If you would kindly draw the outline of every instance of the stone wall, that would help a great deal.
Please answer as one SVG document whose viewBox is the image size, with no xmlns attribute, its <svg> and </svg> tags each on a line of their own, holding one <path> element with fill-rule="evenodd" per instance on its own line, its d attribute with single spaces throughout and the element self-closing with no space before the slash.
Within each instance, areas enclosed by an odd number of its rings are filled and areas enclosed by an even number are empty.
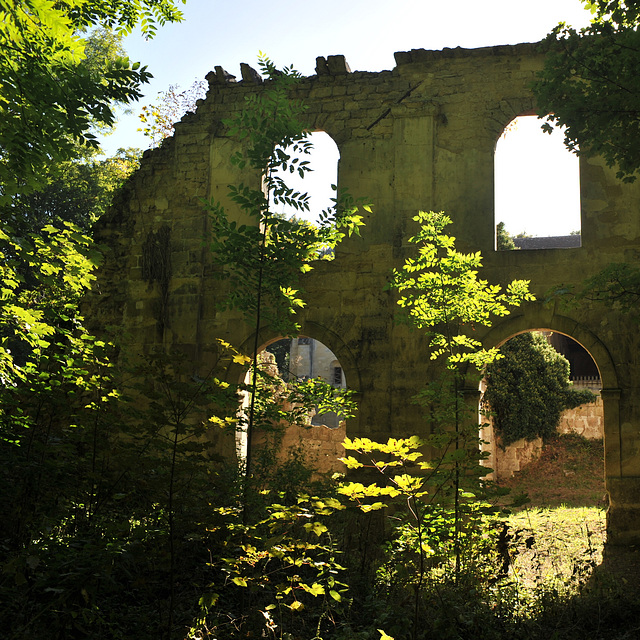
<svg viewBox="0 0 640 640">
<path fill-rule="evenodd" d="M 529 87 L 543 63 L 544 54 L 534 43 L 472 50 L 413 51 L 397 53 L 395 69 L 376 73 L 350 71 L 341 55 L 318 59 L 317 75 L 302 80 L 293 95 L 307 102 L 309 129 L 326 131 L 340 147 L 339 185 L 375 203 L 361 237 L 351 237 L 337 250 L 334 261 L 319 263 L 302 281 L 307 305 L 299 317 L 303 334 L 325 343 L 341 363 L 349 386 L 358 392 L 360 411 L 346 426 L 347 435 L 379 438 L 428 433 L 430 426 L 411 399 L 435 373 L 423 335 L 394 321 L 397 308 L 395 294 L 385 289 L 391 269 L 400 266 L 413 250 L 407 239 L 417 229 L 412 219 L 417 210 L 444 210 L 455 220 L 452 229 L 461 250 L 481 251 L 484 257 L 483 279 L 504 284 L 515 278 L 526 278 L 541 301 L 552 285 L 578 283 L 611 262 L 637 262 L 640 258 L 640 184 L 620 184 L 614 170 L 597 159 L 580 158 L 582 247 L 508 252 L 495 252 L 494 188 L 493 179 L 495 143 L 506 125 L 516 116 L 531 112 L 535 105 Z M 209 89 L 206 99 L 176 126 L 175 135 L 156 150 L 145 153 L 140 169 L 130 180 L 98 229 L 98 238 L 108 249 L 96 296 L 89 312 L 96 327 L 116 326 L 123 339 L 122 352 L 131 357 L 159 348 L 185 354 L 195 377 L 214 369 L 219 377 L 237 383 L 245 373 L 239 365 L 216 368 L 219 337 L 248 352 L 255 336 L 238 314 L 218 309 L 226 285 L 219 267 L 213 265 L 205 242 L 210 225 L 201 199 L 216 199 L 240 222 L 246 222 L 227 197 L 227 184 L 259 184 L 260 177 L 239 169 L 228 160 L 243 142 L 231 136 L 223 121 L 242 110 L 245 98 L 264 90 L 264 83 L 244 67 L 241 82 L 232 82 L 220 67 L 208 75 Z M 491 348 L 520 332 L 535 329 L 556 331 L 575 338 L 594 357 L 602 378 L 607 486 L 611 499 L 609 539 L 627 541 L 640 538 L 640 333 L 632 322 L 613 307 L 584 306 L 566 310 L 555 304 L 529 303 L 489 328 L 474 326 L 474 336 Z M 212 431 L 211 446 L 224 456 L 235 456 L 234 439 Z M 161 248 L 162 264 L 148 266 L 149 246 Z M 258 338 L 262 345 L 280 336 L 262 326 Z"/>
<path fill-rule="evenodd" d="M 485 442 L 481 449 L 490 455 L 482 464 L 494 470 L 487 479 L 498 480 L 510 478 L 529 464 L 539 458 L 542 452 L 543 442 L 541 438 L 537 438 L 531 441 L 521 439 L 504 448 L 500 445 L 500 440 L 496 436 L 491 422 L 484 419 L 481 427 L 480 436 Z M 602 399 L 599 395 L 595 402 L 582 405 L 576 408 L 563 412 L 558 429 L 558 434 L 575 434 L 590 439 L 603 439 L 603 421 L 604 415 Z"/>
<path fill-rule="evenodd" d="M 602 399 L 599 395 L 595 402 L 582 405 L 574 409 L 563 412 L 560 424 L 558 428 L 559 433 L 574 433 L 589 439 L 602 439 L 604 435 L 604 411 Z"/>
<path fill-rule="evenodd" d="M 345 473 L 347 467 L 338 459 L 344 457 L 345 453 L 342 444 L 346 434 L 346 426 L 343 421 L 337 428 L 331 428 L 324 425 L 315 425 L 311 424 L 307 426 L 288 425 L 275 441 L 264 434 L 257 434 L 254 445 L 256 450 L 268 446 L 276 446 L 276 458 L 281 462 L 286 462 L 293 455 L 301 455 L 307 465 L 311 467 L 319 474 Z"/>
<path fill-rule="evenodd" d="M 493 426 L 490 422 L 484 422 L 481 429 L 480 436 L 483 441 L 482 451 L 488 453 L 488 457 L 482 461 L 482 465 L 491 469 L 491 473 L 487 474 L 487 479 L 497 481 L 510 478 L 531 463 L 536 461 L 542 453 L 543 441 L 539 438 L 529 441 L 523 438 L 503 448 L 499 438 L 495 434 Z"/>
</svg>

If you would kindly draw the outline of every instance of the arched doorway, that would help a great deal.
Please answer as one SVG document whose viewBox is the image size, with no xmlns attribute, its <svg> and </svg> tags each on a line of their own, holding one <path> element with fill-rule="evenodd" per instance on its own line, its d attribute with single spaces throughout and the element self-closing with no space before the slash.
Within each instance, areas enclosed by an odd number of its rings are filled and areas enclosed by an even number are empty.
<svg viewBox="0 0 640 640">
<path fill-rule="evenodd" d="M 270 456 L 274 464 L 287 465 L 294 460 L 317 473 L 344 472 L 344 466 L 338 459 L 344 455 L 342 444 L 346 434 L 346 419 L 350 413 L 345 416 L 336 408 L 328 408 L 332 395 L 348 397 L 347 377 L 341 362 L 333 351 L 321 340 L 303 334 L 293 338 L 273 338 L 263 343 L 259 351 L 259 367 L 263 377 L 261 384 L 270 404 L 276 407 L 264 421 L 256 422 L 251 438 L 251 458 Z M 239 429 L 236 436 L 236 448 L 239 459 L 246 459 L 249 446 L 246 429 Z M 246 414 L 251 400 L 251 394 L 248 388 L 243 394 L 241 411 Z M 248 385 L 251 372 L 247 370 L 243 375 L 244 382 Z"/>
<path fill-rule="evenodd" d="M 590 353 L 579 343 L 565 334 L 548 330 L 517 333 L 501 344 L 501 358 L 488 366 L 481 385 L 486 413 L 481 429 L 484 450 L 489 456 L 485 464 L 493 470 L 491 477 L 502 485 L 522 491 L 527 488 L 531 499 L 545 505 L 564 504 L 595 504 L 602 501 L 604 490 L 604 465 L 603 456 L 604 412 L 601 394 L 602 385 L 598 368 Z"/>
</svg>

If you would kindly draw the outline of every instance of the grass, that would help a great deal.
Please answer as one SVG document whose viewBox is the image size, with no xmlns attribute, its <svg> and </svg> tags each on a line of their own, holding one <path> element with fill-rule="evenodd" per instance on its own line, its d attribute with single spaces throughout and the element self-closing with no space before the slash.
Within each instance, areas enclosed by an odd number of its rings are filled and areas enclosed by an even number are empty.
<svg viewBox="0 0 640 640">
<path fill-rule="evenodd" d="M 505 593 L 509 593 L 509 607 L 520 610 L 517 637 L 523 639 L 554 638 L 558 640 L 630 640 L 640 638 L 640 609 L 638 561 L 633 550 L 626 550 L 614 565 L 604 563 L 606 536 L 606 499 L 604 486 L 603 441 L 591 441 L 575 435 L 561 435 L 546 442 L 541 457 L 512 478 L 499 484 L 512 490 L 511 496 L 528 494 L 529 500 L 525 506 L 513 510 L 508 520 L 509 579 Z"/>
<path fill-rule="evenodd" d="M 596 508 L 558 506 L 553 508 L 529 508 L 510 515 L 509 522 L 511 530 L 512 570 L 522 587 L 533 589 L 542 583 L 555 588 L 573 586 L 578 587 L 591 576 L 593 569 L 602 563 L 604 545 L 606 538 L 606 524 L 604 511 Z"/>
<path fill-rule="evenodd" d="M 559 435 L 545 443 L 541 456 L 512 478 L 501 482 L 501 486 L 510 488 L 512 497 L 528 496 L 528 500 L 523 507 L 514 510 L 508 521 L 512 559 L 511 571 L 524 588 L 533 589 L 544 583 L 548 586 L 571 585 L 577 586 L 589 578 L 593 569 L 602 563 L 606 534 L 605 494 L 603 473 L 604 455 L 602 440 L 590 440 L 574 435 Z"/>
</svg>

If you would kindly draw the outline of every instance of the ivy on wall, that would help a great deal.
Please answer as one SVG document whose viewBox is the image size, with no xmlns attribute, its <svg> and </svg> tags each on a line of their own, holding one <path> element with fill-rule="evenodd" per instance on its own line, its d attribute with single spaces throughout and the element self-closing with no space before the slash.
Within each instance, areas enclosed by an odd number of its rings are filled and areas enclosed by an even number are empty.
<svg viewBox="0 0 640 640">
<path fill-rule="evenodd" d="M 595 396 L 590 390 L 574 390 L 569 379 L 569 362 L 551 346 L 542 334 L 524 333 L 514 337 L 501 347 L 500 352 L 503 357 L 491 363 L 486 370 L 487 387 L 483 400 L 493 415 L 494 428 L 501 438 L 504 447 L 522 438 L 532 440 L 538 437 L 547 438 L 556 432 L 563 411 L 595 400 Z"/>
</svg>

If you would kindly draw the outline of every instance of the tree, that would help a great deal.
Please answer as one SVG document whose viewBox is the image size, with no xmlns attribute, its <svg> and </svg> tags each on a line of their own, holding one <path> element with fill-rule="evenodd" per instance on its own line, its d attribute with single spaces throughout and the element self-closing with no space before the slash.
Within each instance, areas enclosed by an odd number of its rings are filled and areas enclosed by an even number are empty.
<svg viewBox="0 0 640 640">
<path fill-rule="evenodd" d="M 416 436 L 379 443 L 366 438 L 345 439 L 344 448 L 360 454 L 342 459 L 349 469 L 369 468 L 381 476 L 381 483 L 347 482 L 339 490 L 357 503 L 363 511 L 373 511 L 394 504 L 393 523 L 397 538 L 412 552 L 402 558 L 409 577 L 405 585 L 413 590 L 412 639 L 418 638 L 422 592 L 430 556 L 453 558 L 452 574 L 456 585 L 465 566 L 463 551 L 476 535 L 482 536 L 481 518 L 483 486 L 478 436 L 477 399 L 470 403 L 465 395 L 465 382 L 472 386 L 483 367 L 498 357 L 496 348 L 486 349 L 473 335 L 473 325 L 491 326 L 492 318 L 508 315 L 511 307 L 533 299 L 526 280 L 513 280 L 503 292 L 500 286 L 489 284 L 477 275 L 482 262 L 481 253 L 463 254 L 455 249 L 455 238 L 444 231 L 452 220 L 442 212 L 421 212 L 413 219 L 420 224 L 419 232 L 409 240 L 417 246 L 417 256 L 407 259 L 401 269 L 394 270 L 390 287 L 400 293 L 398 303 L 404 312 L 402 318 L 411 326 L 424 331 L 431 361 L 441 361 L 442 376 L 436 376 L 415 399 L 425 409 L 430 435 L 427 439 Z M 436 453 L 431 460 L 423 460 L 423 450 L 429 447 Z"/>
<path fill-rule="evenodd" d="M 84 157 L 50 164 L 44 175 L 47 182 L 28 194 L 16 194 L 7 205 L 1 208 L 3 221 L 10 224 L 18 235 L 38 231 L 48 225 L 59 226 L 67 222 L 71 222 L 87 234 L 95 222 L 107 209 L 115 192 L 139 165 L 140 151 L 136 149 L 119 149 L 115 156 L 98 160 L 96 150 L 85 150 Z"/>
<path fill-rule="evenodd" d="M 93 272 L 99 260 L 99 254 L 90 240 L 70 223 L 61 228 L 45 227 L 40 234 L 24 235 L 18 243 L 0 229 L 0 388 L 12 387 L 32 373 L 31 359 L 38 360 L 52 344 L 73 342 L 81 320 L 76 314 L 79 301 L 95 279 Z M 62 346 L 57 351 L 65 351 Z"/>
<path fill-rule="evenodd" d="M 346 234 L 357 233 L 362 222 L 355 202 L 346 195 L 338 199 L 334 208 L 321 213 L 318 226 L 274 212 L 278 204 L 286 204 L 298 211 L 309 210 L 309 196 L 287 187 L 285 176 L 296 171 L 302 178 L 311 169 L 304 157 L 311 149 L 304 117 L 306 106 L 289 96 L 300 76 L 290 67 L 280 70 L 264 55 L 258 61 L 266 80 L 261 90 L 247 97 L 242 112 L 226 123 L 230 135 L 245 143 L 230 161 L 256 178 L 254 187 L 244 183 L 229 186 L 229 200 L 252 222 L 238 225 L 217 200 L 208 203 L 212 226 L 211 243 L 214 263 L 220 264 L 227 294 L 220 307 L 240 313 L 255 337 L 249 356 L 236 355 L 234 362 L 250 365 L 246 390 L 249 394 L 248 415 L 239 421 L 246 436 L 246 455 L 238 509 L 216 509 L 225 521 L 219 528 L 227 533 L 224 556 L 209 564 L 222 572 L 222 579 L 210 580 L 210 588 L 220 589 L 201 598 L 204 614 L 201 623 L 215 621 L 215 629 L 227 637 L 245 636 L 248 618 L 259 611 L 264 633 L 284 638 L 289 624 L 295 629 L 308 616 L 315 616 L 313 635 L 320 638 L 320 630 L 332 616 L 335 604 L 340 602 L 345 585 L 338 581 L 335 540 L 322 520 L 343 507 L 336 500 L 303 495 L 300 474 L 291 474 L 296 465 L 287 468 L 288 490 L 281 490 L 276 504 L 265 503 L 278 475 L 272 467 L 267 474 L 261 474 L 261 456 L 253 457 L 253 439 L 256 428 L 272 435 L 287 424 L 306 425 L 312 406 L 320 413 L 332 411 L 350 418 L 355 405 L 345 390 L 337 390 L 321 379 L 285 382 L 259 356 L 259 332 L 265 327 L 284 336 L 296 336 L 300 330 L 294 314 L 304 303 L 299 286 L 304 273 L 311 270 L 321 248 L 334 247 Z M 290 616 L 307 608 L 311 611 L 290 620 Z M 225 599 L 223 615 L 214 613 Z M 239 599 L 234 593 L 237 586 L 243 591 Z M 225 629 L 225 621 L 231 620 L 233 628 Z"/>
<path fill-rule="evenodd" d="M 139 98 L 141 84 L 148 82 L 151 76 L 147 69 L 119 55 L 97 70 L 92 56 L 87 54 L 87 33 L 98 26 L 113 29 L 120 35 L 131 32 L 138 24 L 147 37 L 153 37 L 158 25 L 181 20 L 181 13 L 176 9 L 174 0 L 99 0 L 88 2 L 81 0 L 54 3 L 49 0 L 0 0 L 0 143 L 0 204 L 5 203 L 18 193 L 27 193 L 42 184 L 41 171 L 53 161 L 61 161 L 73 157 L 77 143 L 97 148 L 97 142 L 90 129 L 95 125 L 112 125 L 115 118 L 112 107 L 114 102 L 126 104 Z"/>
<path fill-rule="evenodd" d="M 157 146 L 165 139 L 173 135 L 174 131 L 174 125 L 188 112 L 195 112 L 197 101 L 206 95 L 206 82 L 196 79 L 189 88 L 181 91 L 179 85 L 170 85 L 167 91 L 159 93 L 159 103 L 147 105 L 143 107 L 139 117 L 144 126 L 141 130 L 143 134 L 151 139 L 153 148 Z"/>
<path fill-rule="evenodd" d="M 293 218 L 286 218 L 272 209 L 283 203 L 300 211 L 309 210 L 309 196 L 289 188 L 281 175 L 296 172 L 302 177 L 311 170 L 304 156 L 310 153 L 312 147 L 303 118 L 306 107 L 300 100 L 290 100 L 289 91 L 301 77 L 291 66 L 280 70 L 264 55 L 258 59 L 260 68 L 267 78 L 264 90 L 247 98 L 246 107 L 233 121 L 227 122 L 231 134 L 247 141 L 246 150 L 233 156 L 231 161 L 241 169 L 249 168 L 263 177 L 262 184 L 256 187 L 243 184 L 231 185 L 229 195 L 232 202 L 253 219 L 254 224 L 240 225 L 230 219 L 222 205 L 214 200 L 208 204 L 212 225 L 211 247 L 214 261 L 224 267 L 223 277 L 228 284 L 227 295 L 222 308 L 240 311 L 253 330 L 255 338 L 251 355 L 252 389 L 247 429 L 247 445 L 246 476 L 248 481 L 251 473 L 251 447 L 259 371 L 258 363 L 259 331 L 264 324 L 284 336 L 296 336 L 301 328 L 295 321 L 295 312 L 305 305 L 298 288 L 301 275 L 311 270 L 321 248 L 334 248 L 347 234 L 358 233 L 363 219 L 358 212 L 359 203 L 346 194 L 336 200 L 334 208 L 320 213 L 318 226 Z"/>
<path fill-rule="evenodd" d="M 549 115 L 545 126 L 549 128 L 549 123 L 565 126 L 565 145 L 574 152 L 590 156 L 601 155 L 609 166 L 617 166 L 617 177 L 627 182 L 635 180 L 640 164 L 640 79 L 637 70 L 640 59 L 640 0 L 582 0 L 594 15 L 592 25 L 578 32 L 561 23 L 546 39 L 549 50 L 541 77 L 533 87 L 540 113 Z M 618 263 L 609 265 L 577 287 L 558 287 L 553 295 L 561 295 L 572 304 L 583 301 L 611 304 L 626 313 L 635 312 L 640 294 L 640 269 L 630 264 Z"/>
<path fill-rule="evenodd" d="M 500 222 L 496 228 L 497 251 L 512 250 L 516 250 L 517 248 L 513 240 L 513 238 L 505 228 L 505 222 Z"/>
<path fill-rule="evenodd" d="M 557 26 L 544 41 L 548 49 L 544 69 L 533 88 L 540 116 L 547 116 L 547 122 L 543 127 L 550 132 L 552 124 L 565 127 L 565 145 L 576 154 L 603 157 L 608 166 L 617 166 L 617 177 L 628 182 L 634 181 L 640 162 L 640 81 L 637 70 L 640 59 L 640 31 L 638 27 L 640 15 L 640 2 L 636 0 L 582 0 L 595 16 L 589 27 L 577 31 L 563 23 Z"/>
<path fill-rule="evenodd" d="M 78 179 L 97 169 L 64 162 L 74 159 L 91 157 L 87 150 L 98 146 L 91 128 L 110 125 L 114 122 L 113 102 L 127 103 L 138 98 L 140 85 L 148 81 L 150 73 L 122 56 L 121 37 L 139 24 L 148 38 L 154 34 L 157 24 L 181 19 L 172 0 L 99 0 L 91 3 L 80 0 L 54 4 L 48 0 L 0 0 L 0 204 L 2 209 L 1 250 L 2 299 L 0 305 L 0 369 L 22 376 L 7 342 L 18 340 L 32 345 L 61 329 L 58 323 L 48 324 L 45 306 L 48 296 L 34 289 L 42 277 L 65 272 L 57 263 L 48 266 L 30 257 L 33 247 L 48 243 L 58 230 L 49 223 L 98 214 L 106 204 L 104 194 L 113 188 L 106 183 L 118 182 L 117 171 L 105 171 L 88 211 L 80 212 L 88 204 L 80 184 L 70 193 L 66 185 L 55 185 L 57 178 Z M 95 263 L 97 253 L 75 227 L 59 224 L 66 250 L 55 259 L 69 260 L 69 272 L 76 268 L 74 253 L 88 254 Z M 35 223 L 30 220 L 32 205 L 36 205 L 47 230 L 38 238 Z M 76 316 L 70 302 L 65 313 L 67 320 Z M 26 198 L 39 188 L 42 194 L 30 201 Z M 73 284 L 65 277 L 60 281 L 68 286 Z M 110 166 L 108 162 L 100 166 L 100 171 Z M 75 252 L 69 246 L 78 242 Z M 76 203 L 68 201 L 71 194 Z M 87 183 L 87 193 L 93 188 Z"/>
<path fill-rule="evenodd" d="M 484 399 L 493 415 L 493 423 L 505 446 L 521 438 L 532 440 L 538 437 L 547 438 L 555 434 L 563 411 L 594 400 L 594 394 L 588 390 L 573 390 L 569 378 L 569 362 L 551 346 L 544 336 L 538 333 L 523 333 L 512 338 L 500 348 L 501 358 L 488 365 L 486 371 L 487 386 Z"/>
</svg>

